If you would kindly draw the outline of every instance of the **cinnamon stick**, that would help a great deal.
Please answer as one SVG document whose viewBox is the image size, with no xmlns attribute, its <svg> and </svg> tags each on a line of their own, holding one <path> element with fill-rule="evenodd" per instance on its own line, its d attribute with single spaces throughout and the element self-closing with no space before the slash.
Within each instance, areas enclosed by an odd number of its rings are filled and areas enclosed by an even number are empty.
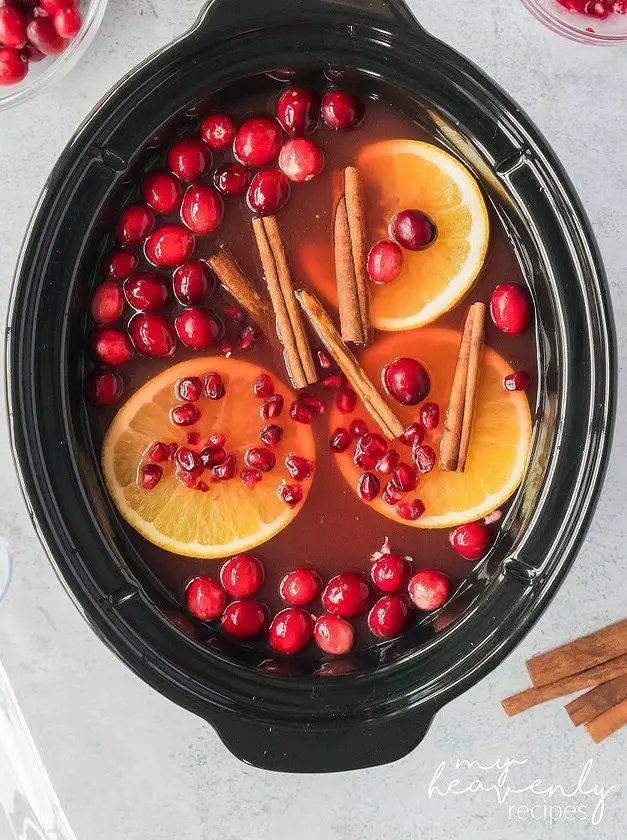
<svg viewBox="0 0 627 840">
<path fill-rule="evenodd" d="M 614 658 L 627 652 L 627 618 L 609 626 L 530 659 L 526 664 L 532 683 L 536 687 L 552 682 Z"/>
<path fill-rule="evenodd" d="M 295 388 L 300 389 L 317 381 L 317 372 L 305 330 L 301 312 L 296 302 L 290 273 L 283 244 L 275 217 L 266 216 L 252 219 L 253 229 L 275 315 L 277 336 L 283 347 L 286 366 L 290 378 Z"/>
<path fill-rule="evenodd" d="M 336 278 L 340 319 L 341 334 L 344 341 L 365 345 L 370 341 L 370 312 L 367 269 L 366 265 L 365 212 L 360 172 L 354 167 L 347 167 L 344 171 L 344 194 L 337 203 L 334 226 L 334 243 Z"/>
<path fill-rule="evenodd" d="M 320 339 L 339 366 L 349 382 L 385 435 L 390 439 L 395 439 L 403 435 L 404 427 L 367 375 L 335 327 L 331 319 L 314 294 L 305 290 L 297 290 L 296 296 L 302 308 Z"/>
<path fill-rule="evenodd" d="M 587 723 L 627 698 L 627 673 L 594 688 L 567 704 L 565 708 L 572 722 L 576 726 Z"/>
<path fill-rule="evenodd" d="M 627 698 L 601 714 L 595 718 L 586 725 L 586 729 L 591 736 L 595 743 L 599 743 L 623 726 L 627 724 Z"/>
<path fill-rule="evenodd" d="M 270 313 L 269 308 L 257 290 L 253 288 L 249 281 L 232 254 L 225 246 L 221 246 L 219 250 L 211 257 L 207 261 L 222 285 L 233 298 L 243 307 L 253 320 L 261 324 L 268 320 Z"/>
</svg>

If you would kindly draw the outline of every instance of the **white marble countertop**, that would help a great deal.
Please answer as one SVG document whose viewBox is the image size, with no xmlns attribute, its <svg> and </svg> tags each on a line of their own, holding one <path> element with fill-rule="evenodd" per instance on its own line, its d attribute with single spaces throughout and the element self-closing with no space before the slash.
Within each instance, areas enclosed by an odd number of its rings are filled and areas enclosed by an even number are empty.
<svg viewBox="0 0 627 840">
<path fill-rule="evenodd" d="M 32 529 L 14 475 L 5 422 L 0 430 L 0 533 L 8 536 L 14 551 L 15 573 L 9 595 L 0 608 L 0 653 L 78 840 L 199 840 L 219 835 L 226 840 L 315 840 L 412 840 L 416 838 L 537 838 L 624 837 L 626 729 L 598 747 L 571 725 L 557 700 L 509 721 L 501 711 L 499 699 L 526 686 L 524 660 L 533 654 L 625 616 L 625 569 L 627 473 L 627 408 L 623 399 L 619 405 L 616 439 L 601 502 L 579 558 L 550 607 L 525 640 L 496 671 L 439 713 L 421 747 L 396 765 L 348 774 L 312 777 L 270 774 L 242 765 L 225 750 L 210 727 L 147 687 L 111 654 L 85 624 L 55 576 Z M 410 0 L 424 26 L 478 63 L 519 102 L 547 137 L 564 164 L 588 212 L 604 258 L 615 307 L 620 353 L 620 387 L 625 395 L 627 351 L 627 83 L 627 48 L 594 48 L 575 45 L 548 32 L 515 0 Z M 79 122 L 123 73 L 190 25 L 202 5 L 201 0 L 110 0 L 101 32 L 85 58 L 61 84 L 16 110 L 0 113 L 0 305 L 5 316 L 13 268 L 29 217 L 48 173 Z M 594 762 L 584 788 L 617 786 L 607 794 L 601 822 L 591 829 L 590 817 L 600 797 L 583 792 L 570 799 L 526 793 L 498 802 L 494 791 L 429 797 L 429 783 L 440 762 L 446 762 L 439 788 L 455 777 L 495 782 L 495 772 L 454 771 L 456 759 L 475 760 L 486 766 L 498 759 L 526 760 L 526 766 L 509 771 L 512 788 L 536 778 L 573 790 L 589 756 Z M 542 810 L 517 813 L 509 805 L 566 805 L 587 806 L 588 819 L 545 816 Z"/>
</svg>

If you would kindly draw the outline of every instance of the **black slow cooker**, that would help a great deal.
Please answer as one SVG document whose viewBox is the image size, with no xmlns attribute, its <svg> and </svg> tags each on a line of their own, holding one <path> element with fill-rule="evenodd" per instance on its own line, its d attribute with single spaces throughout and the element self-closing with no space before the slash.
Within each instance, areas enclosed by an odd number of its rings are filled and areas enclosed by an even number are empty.
<svg viewBox="0 0 627 840">
<path fill-rule="evenodd" d="M 38 203 L 17 267 L 7 333 L 8 408 L 16 463 L 32 519 L 51 560 L 80 610 L 100 637 L 147 683 L 212 724 L 233 754 L 259 767 L 288 771 L 344 770 L 381 764 L 406 755 L 422 740 L 437 710 L 493 669 L 526 633 L 548 603 L 572 563 L 592 515 L 608 458 L 615 404 L 615 346 L 611 310 L 602 265 L 590 227 L 567 178 L 545 141 L 517 106 L 475 66 L 425 32 L 400 0 L 211 0 L 190 32 L 146 61 L 115 86 L 78 130 L 58 161 Z M 173 620 L 150 579 L 138 573 L 124 526 L 105 491 L 81 399 L 84 304 L 116 203 L 150 149 L 209 108 L 213 96 L 223 90 L 244 90 L 265 74 L 298 78 L 300 73 L 324 73 L 333 80 L 347 74 L 353 83 L 393 92 L 407 109 L 418 108 L 439 140 L 468 163 L 502 217 L 526 270 L 537 311 L 540 383 L 529 467 L 494 552 L 454 602 L 455 620 L 427 641 L 421 630 L 379 647 L 350 673 L 325 672 L 295 677 L 280 670 L 266 670 L 215 640 L 204 641 Z"/>
</svg>

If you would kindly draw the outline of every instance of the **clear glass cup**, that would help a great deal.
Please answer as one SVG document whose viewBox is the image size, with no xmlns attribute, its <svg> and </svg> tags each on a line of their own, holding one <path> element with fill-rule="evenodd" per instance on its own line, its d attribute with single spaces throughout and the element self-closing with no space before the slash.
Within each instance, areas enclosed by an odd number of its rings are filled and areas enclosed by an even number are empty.
<svg viewBox="0 0 627 840">
<path fill-rule="evenodd" d="M 594 45 L 614 45 L 627 43 L 627 15 L 612 13 L 604 20 L 583 14 L 569 11 L 556 0 L 522 0 L 523 3 L 535 17 L 553 31 L 578 42 Z"/>
</svg>

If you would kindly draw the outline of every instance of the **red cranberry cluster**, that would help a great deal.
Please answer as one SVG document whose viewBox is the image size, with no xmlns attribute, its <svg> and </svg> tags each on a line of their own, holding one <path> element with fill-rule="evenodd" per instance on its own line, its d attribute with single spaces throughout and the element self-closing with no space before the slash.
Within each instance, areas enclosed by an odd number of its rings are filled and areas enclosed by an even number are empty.
<svg viewBox="0 0 627 840">
<path fill-rule="evenodd" d="M 605 19 L 613 13 L 621 15 L 627 14 L 627 0 L 557 0 L 560 4 L 571 12 L 583 14 L 598 19 Z"/>
<path fill-rule="evenodd" d="M 0 4 L 0 85 L 11 85 L 21 82 L 26 76 L 30 62 L 37 62 L 48 56 L 58 54 L 65 50 L 69 41 L 79 33 L 82 25 L 82 19 L 76 0 L 3 0 Z"/>
<path fill-rule="evenodd" d="M 397 278 L 401 272 L 403 261 L 403 249 L 411 251 L 423 250 L 434 242 L 437 236 L 437 227 L 430 217 L 422 211 L 417 209 L 408 209 L 396 213 L 389 222 L 388 229 L 389 240 L 381 240 L 374 245 L 369 252 L 367 259 L 367 269 L 371 280 L 377 284 L 385 284 L 391 282 Z"/>
</svg>

